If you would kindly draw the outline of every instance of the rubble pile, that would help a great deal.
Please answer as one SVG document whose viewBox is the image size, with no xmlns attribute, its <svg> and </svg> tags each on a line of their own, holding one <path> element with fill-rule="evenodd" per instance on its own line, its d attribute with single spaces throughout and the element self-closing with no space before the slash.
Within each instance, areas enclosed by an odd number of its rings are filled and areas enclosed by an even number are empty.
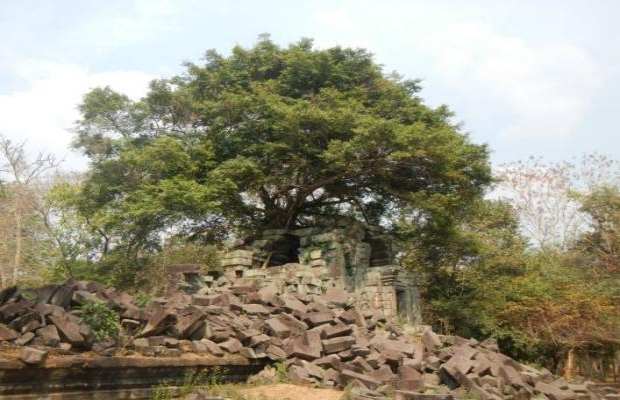
<svg viewBox="0 0 620 400">
<path fill-rule="evenodd" d="M 382 399 L 392 395 L 397 399 L 448 399 L 471 395 L 481 399 L 534 398 L 557 400 L 609 398 L 618 399 L 618 394 L 593 391 L 588 385 L 569 383 L 554 376 L 547 370 L 537 370 L 502 355 L 492 339 L 483 342 L 452 336 L 440 336 L 429 330 L 420 335 L 406 334 L 400 327 L 371 310 L 362 310 L 354 306 L 349 293 L 335 287 L 320 295 L 281 294 L 275 284 L 258 288 L 241 279 L 234 282 L 223 280 L 190 295 L 180 291 L 166 298 L 153 299 L 146 307 L 139 307 L 132 295 L 106 288 L 97 283 L 72 281 L 22 292 L 12 287 L 0 292 L 0 342 L 21 348 L 20 358 L 23 363 L 45 367 L 46 354 L 59 349 L 69 352 L 93 352 L 103 356 L 137 353 L 153 357 L 178 357 L 188 353 L 206 357 L 225 357 L 232 354 L 270 364 L 279 363 L 292 383 L 349 389 L 355 399 Z M 119 324 L 131 341 L 122 343 L 118 341 L 96 342 L 92 329 L 81 322 L 80 305 L 88 301 L 105 303 L 120 314 Z"/>
</svg>

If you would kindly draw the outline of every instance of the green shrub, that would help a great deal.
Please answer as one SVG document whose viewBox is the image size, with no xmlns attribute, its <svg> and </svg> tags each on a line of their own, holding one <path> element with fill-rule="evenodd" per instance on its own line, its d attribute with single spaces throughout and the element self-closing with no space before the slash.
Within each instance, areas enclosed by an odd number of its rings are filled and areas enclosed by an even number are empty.
<svg viewBox="0 0 620 400">
<path fill-rule="evenodd" d="M 101 341 L 113 339 L 118 339 L 120 335 L 119 316 L 117 312 L 111 309 L 104 302 L 86 301 L 80 307 L 82 322 L 92 328 L 94 335 L 96 341 Z"/>
</svg>

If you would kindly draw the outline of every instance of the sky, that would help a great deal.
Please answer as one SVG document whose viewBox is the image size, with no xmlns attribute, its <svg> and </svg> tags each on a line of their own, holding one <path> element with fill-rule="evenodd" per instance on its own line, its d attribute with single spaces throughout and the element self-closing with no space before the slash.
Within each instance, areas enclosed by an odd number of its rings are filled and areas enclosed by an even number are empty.
<svg viewBox="0 0 620 400">
<path fill-rule="evenodd" d="M 79 117 L 76 107 L 89 89 L 107 85 L 136 99 L 145 93 L 149 80 L 182 74 L 184 61 L 200 62 L 206 50 L 215 49 L 226 56 L 235 45 L 251 47 L 261 33 L 269 33 L 274 42 L 284 46 L 304 38 L 313 38 L 318 49 L 335 46 L 362 47 L 371 51 L 386 73 L 395 71 L 406 78 L 422 78 L 422 98 L 432 108 L 446 103 L 455 114 L 454 119 L 475 143 L 489 144 L 492 162 L 496 166 L 538 155 L 549 161 L 567 160 L 594 151 L 620 160 L 620 120 L 617 115 L 620 111 L 620 0 L 481 1 L 351 0 L 278 1 L 222 0 L 47 0 L 0 1 L 0 134 L 18 143 L 24 142 L 29 154 L 51 153 L 64 160 L 64 170 L 86 169 L 86 160 L 70 149 L 72 125 Z"/>
</svg>

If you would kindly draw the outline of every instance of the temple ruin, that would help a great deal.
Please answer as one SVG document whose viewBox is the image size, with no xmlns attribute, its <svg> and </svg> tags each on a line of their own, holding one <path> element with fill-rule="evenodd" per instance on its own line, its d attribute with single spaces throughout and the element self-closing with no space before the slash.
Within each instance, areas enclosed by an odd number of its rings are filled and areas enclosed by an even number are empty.
<svg viewBox="0 0 620 400">
<path fill-rule="evenodd" d="M 265 230 L 257 237 L 245 240 L 243 244 L 231 249 L 222 257 L 223 274 L 232 281 L 242 279 L 261 287 L 276 284 L 282 293 L 296 293 L 302 295 L 323 294 L 330 288 L 341 288 L 353 294 L 352 302 L 362 309 L 372 309 L 380 311 L 386 319 L 397 318 L 412 324 L 421 324 L 419 301 L 420 276 L 397 265 L 391 238 L 382 232 L 380 227 L 368 225 L 357 221 L 346 220 L 325 226 L 310 227 L 286 230 L 282 229 Z"/>
</svg>

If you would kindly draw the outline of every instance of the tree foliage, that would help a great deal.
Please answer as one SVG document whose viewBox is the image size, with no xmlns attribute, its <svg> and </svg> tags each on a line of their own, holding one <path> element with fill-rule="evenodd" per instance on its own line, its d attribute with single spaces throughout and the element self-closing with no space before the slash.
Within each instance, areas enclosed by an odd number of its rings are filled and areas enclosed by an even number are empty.
<svg viewBox="0 0 620 400">
<path fill-rule="evenodd" d="M 32 158 L 28 157 L 23 143 L 15 143 L 0 134 L 0 282 L 2 287 L 19 283 L 40 281 L 46 265 L 54 258 L 53 251 L 54 246 L 47 230 L 48 215 L 43 198 L 48 189 L 47 172 L 58 167 L 58 161 L 50 154 L 40 154 Z"/>
<path fill-rule="evenodd" d="M 80 108 L 82 118 L 77 122 L 75 146 L 91 158 L 91 169 L 73 206 L 82 216 L 116 244 L 132 250 L 155 247 L 162 232 L 172 229 L 189 238 L 216 238 L 235 228 L 287 227 L 312 225 L 318 216 L 347 214 L 377 224 L 415 214 L 423 224 L 443 212 L 446 216 L 479 197 L 490 180 L 487 148 L 473 143 L 452 124 L 447 107 L 428 108 L 418 96 L 419 82 L 385 75 L 366 50 L 335 47 L 324 50 L 314 49 L 310 40 L 304 40 L 283 49 L 264 36 L 251 48 L 235 47 L 227 58 L 213 51 L 206 52 L 204 65 L 188 63 L 184 75 L 152 82 L 149 93 L 138 102 L 104 87 L 87 93 Z"/>
</svg>

